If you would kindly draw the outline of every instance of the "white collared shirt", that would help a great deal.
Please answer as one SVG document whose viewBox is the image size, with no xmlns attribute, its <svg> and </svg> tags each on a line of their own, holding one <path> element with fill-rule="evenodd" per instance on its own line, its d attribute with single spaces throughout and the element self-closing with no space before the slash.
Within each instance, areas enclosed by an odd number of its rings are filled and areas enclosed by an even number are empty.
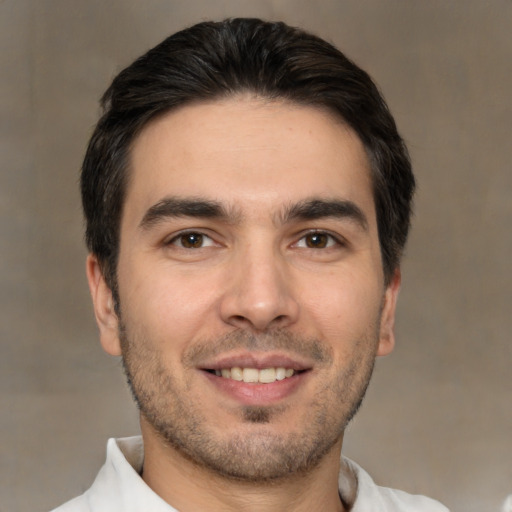
<svg viewBox="0 0 512 512">
<path fill-rule="evenodd" d="M 121 439 L 109 439 L 107 446 L 107 459 L 91 487 L 82 495 L 57 508 L 54 512 L 178 512 L 155 493 L 143 480 L 140 475 L 144 457 L 142 438 L 138 436 Z M 356 464 L 348 459 L 344 458 L 345 465 L 352 471 L 357 482 L 357 489 L 347 488 L 347 480 L 344 475 L 340 475 L 340 495 L 354 494 L 356 498 L 350 512 L 448 512 L 447 508 L 432 499 L 423 496 L 413 495 L 400 491 L 377 486 L 366 472 Z"/>
</svg>

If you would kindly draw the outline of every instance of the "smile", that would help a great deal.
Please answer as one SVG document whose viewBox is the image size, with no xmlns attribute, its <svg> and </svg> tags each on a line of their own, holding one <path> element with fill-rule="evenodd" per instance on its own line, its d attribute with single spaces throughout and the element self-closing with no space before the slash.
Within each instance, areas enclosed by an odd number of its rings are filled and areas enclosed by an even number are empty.
<svg viewBox="0 0 512 512">
<path fill-rule="evenodd" d="M 272 367 L 260 369 L 247 367 L 246 368 L 236 367 L 224 368 L 220 370 L 211 370 L 216 376 L 246 383 L 262 383 L 267 384 L 286 379 L 291 377 L 297 373 L 294 369 L 282 367 Z"/>
</svg>

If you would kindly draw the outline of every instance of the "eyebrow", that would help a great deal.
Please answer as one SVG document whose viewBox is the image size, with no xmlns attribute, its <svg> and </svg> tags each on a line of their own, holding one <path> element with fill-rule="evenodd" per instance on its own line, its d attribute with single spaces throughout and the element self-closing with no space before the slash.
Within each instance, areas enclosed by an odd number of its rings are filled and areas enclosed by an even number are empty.
<svg viewBox="0 0 512 512">
<path fill-rule="evenodd" d="M 219 202 L 212 200 L 200 198 L 185 198 L 167 197 L 150 207 L 144 215 L 139 225 L 140 229 L 147 230 L 166 219 L 184 217 L 221 220 L 234 223 L 240 220 L 243 215 L 234 208 L 227 208 Z M 347 219 L 354 222 L 361 227 L 364 231 L 368 231 L 368 219 L 359 206 L 348 200 L 333 199 L 329 200 L 313 198 L 297 202 L 287 207 L 275 217 L 275 224 L 284 224 L 299 220 L 314 220 L 326 218 L 334 218 Z"/>
<path fill-rule="evenodd" d="M 353 202 L 348 200 L 332 199 L 333 200 L 317 199 L 309 199 L 293 204 L 285 209 L 283 213 L 279 216 L 279 222 L 285 223 L 297 220 L 314 220 L 326 218 L 332 218 L 347 219 L 355 223 L 366 232 L 369 226 L 368 220 L 362 209 Z"/>
<path fill-rule="evenodd" d="M 204 218 L 224 220 L 233 222 L 238 216 L 234 210 L 227 210 L 220 202 L 199 198 L 185 198 L 168 197 L 163 199 L 148 209 L 140 222 L 139 227 L 144 230 L 148 229 L 162 221 L 169 218 L 189 217 L 194 218 Z"/>
</svg>

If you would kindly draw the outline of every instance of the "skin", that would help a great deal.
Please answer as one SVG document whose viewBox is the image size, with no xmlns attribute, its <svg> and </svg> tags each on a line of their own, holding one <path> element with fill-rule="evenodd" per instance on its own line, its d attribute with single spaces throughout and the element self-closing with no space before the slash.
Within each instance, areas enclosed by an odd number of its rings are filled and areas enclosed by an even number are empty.
<svg viewBox="0 0 512 512">
<path fill-rule="evenodd" d="M 337 486 L 343 431 L 363 396 L 376 356 L 389 354 L 394 346 L 394 314 L 401 276 L 397 270 L 386 287 L 383 274 L 368 160 L 361 142 L 350 128 L 318 109 L 242 96 L 220 101 L 190 105 L 165 115 L 147 126 L 133 143 L 129 184 L 122 217 L 118 276 L 121 318 L 116 314 L 111 295 L 94 254 L 87 258 L 87 273 L 103 347 L 109 354 L 122 356 L 141 410 L 141 424 L 145 447 L 144 480 L 164 499 L 182 512 L 205 509 L 213 511 L 343 510 L 351 504 L 340 499 Z M 254 385 L 225 380 L 204 370 L 233 365 L 233 360 L 243 366 L 294 366 L 302 371 L 284 384 Z M 201 199 L 201 215 L 191 213 L 189 202 Z M 322 207 L 313 215 L 312 200 Z"/>
</svg>

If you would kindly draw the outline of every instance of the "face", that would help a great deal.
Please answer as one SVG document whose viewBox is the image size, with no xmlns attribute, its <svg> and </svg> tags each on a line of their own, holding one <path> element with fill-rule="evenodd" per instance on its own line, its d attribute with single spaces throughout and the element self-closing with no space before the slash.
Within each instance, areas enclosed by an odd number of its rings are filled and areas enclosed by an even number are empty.
<svg viewBox="0 0 512 512">
<path fill-rule="evenodd" d="M 88 257 L 88 274 L 103 346 L 111 354 L 121 354 L 142 414 L 143 434 L 166 440 L 169 449 L 202 466 L 225 476 L 260 481 L 309 470 L 341 446 L 343 431 L 364 395 L 376 355 L 386 354 L 392 350 L 394 309 L 399 285 L 398 273 L 385 288 L 368 162 L 362 143 L 351 129 L 318 109 L 242 97 L 188 106 L 165 115 L 145 128 L 133 144 L 130 177 L 121 224 L 118 272 L 120 317 L 115 314 L 110 293 L 94 257 Z"/>
</svg>

